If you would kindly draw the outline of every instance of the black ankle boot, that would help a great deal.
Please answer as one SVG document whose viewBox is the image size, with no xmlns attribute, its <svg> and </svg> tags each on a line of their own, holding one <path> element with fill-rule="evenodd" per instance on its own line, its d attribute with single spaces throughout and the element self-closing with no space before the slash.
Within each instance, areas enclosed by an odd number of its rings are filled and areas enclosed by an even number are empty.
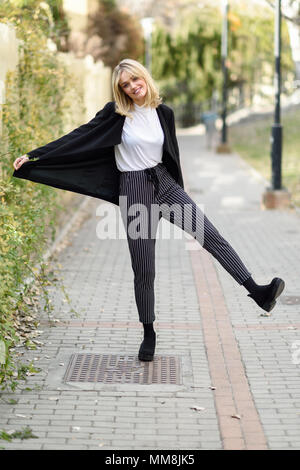
<svg viewBox="0 0 300 470">
<path fill-rule="evenodd" d="M 270 312 L 275 306 L 276 300 L 282 292 L 284 290 L 285 284 L 283 280 L 279 278 L 273 278 L 269 286 L 266 286 L 264 296 L 260 291 L 261 294 L 251 293 L 247 295 L 252 298 L 261 308 L 268 312 Z"/>
<path fill-rule="evenodd" d="M 154 332 L 150 335 L 144 336 L 144 338 L 140 346 L 139 352 L 138 355 L 138 359 L 141 361 L 152 361 L 154 356 L 156 341 L 156 333 L 153 331 Z"/>
</svg>

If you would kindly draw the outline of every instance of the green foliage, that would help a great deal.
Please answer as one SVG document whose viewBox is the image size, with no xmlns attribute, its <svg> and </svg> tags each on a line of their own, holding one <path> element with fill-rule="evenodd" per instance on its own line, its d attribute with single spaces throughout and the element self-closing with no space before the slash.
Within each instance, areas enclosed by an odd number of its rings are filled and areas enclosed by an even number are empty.
<svg viewBox="0 0 300 470">
<path fill-rule="evenodd" d="M 32 433 L 32 429 L 28 426 L 25 426 L 27 427 L 21 429 L 21 431 L 14 431 L 11 433 L 1 430 L 0 431 L 0 439 L 10 442 L 15 438 L 16 439 L 20 439 L 22 440 L 32 438 L 38 438 L 38 436 L 37 436 Z"/>
<path fill-rule="evenodd" d="M 41 9 L 32 7 L 35 1 L 17 2 L 23 7 L 13 6 L 11 2 L 4 1 L 0 6 L 0 22 L 14 24 L 19 42 L 19 63 L 16 71 L 7 73 L 5 88 L 5 101 L 2 111 L 2 121 L 0 182 L 0 341 L 6 352 L 6 357 L 0 361 L 0 387 L 4 388 L 8 383 L 11 388 L 16 388 L 15 378 L 21 378 L 13 359 L 13 347 L 21 341 L 22 335 L 18 329 L 18 325 L 24 325 L 25 319 L 31 312 L 35 303 L 34 299 L 38 293 L 37 284 L 47 298 L 46 288 L 48 275 L 42 264 L 42 258 L 46 245 L 46 228 L 54 224 L 56 214 L 55 210 L 59 209 L 58 191 L 51 187 L 12 177 L 14 160 L 19 156 L 62 135 L 64 110 L 68 104 L 64 98 L 70 88 L 74 86 L 74 81 L 58 60 L 55 54 L 47 48 L 48 31 Z M 28 339 L 26 346 L 32 347 L 33 342 Z M 37 274 L 37 265 L 41 265 L 41 272 Z M 28 283 L 23 284 L 28 277 Z M 37 327 L 34 323 L 31 328 Z"/>
<path fill-rule="evenodd" d="M 268 10 L 264 10 L 258 14 L 254 15 L 245 15 L 241 7 L 236 4 L 233 12 L 229 19 L 230 26 L 228 47 L 229 53 L 229 76 L 232 88 L 241 84 L 245 84 L 245 92 L 249 99 L 249 105 L 258 85 L 266 84 L 273 87 L 274 73 L 274 12 Z M 281 61 L 282 83 L 284 83 L 294 71 L 294 66 L 291 55 L 290 40 L 287 28 L 286 22 L 282 20 L 282 42 Z"/>
<path fill-rule="evenodd" d="M 70 32 L 70 28 L 68 24 L 68 20 L 63 8 L 63 0 L 46 0 L 46 2 L 49 6 L 51 11 L 53 22 L 51 25 L 48 36 L 54 41 L 56 45 L 58 50 L 63 51 L 68 51 L 68 40 Z"/>
<path fill-rule="evenodd" d="M 200 19 L 194 19 L 187 31 L 183 30 L 173 36 L 163 29 L 158 27 L 154 32 L 153 37 L 152 67 L 153 75 L 158 82 L 162 94 L 166 101 L 174 106 L 185 105 L 186 118 L 184 120 L 187 125 L 194 123 L 188 120 L 192 113 L 190 109 L 197 103 L 204 102 L 211 98 L 213 91 L 220 88 L 221 84 L 220 32 L 216 29 L 207 29 Z"/>
<path fill-rule="evenodd" d="M 209 101 L 214 91 L 221 98 L 223 79 L 221 65 L 221 42 L 222 20 L 220 9 L 209 6 L 201 9 L 197 8 L 188 11 L 181 19 L 176 30 L 171 33 L 159 26 L 154 30 L 152 45 L 152 73 L 159 83 L 164 98 L 174 106 L 186 105 L 188 114 L 192 114 L 188 108 Z M 230 7 L 228 18 L 228 56 L 227 60 L 228 74 L 228 91 L 235 89 L 240 91 L 241 96 L 245 97 L 246 104 L 251 104 L 253 96 L 258 91 L 263 94 L 262 83 L 272 88 L 274 71 L 274 15 L 272 11 L 265 10 L 250 14 L 244 11 L 242 4 L 236 3 Z M 289 79 L 294 70 L 287 27 L 283 20 L 282 29 L 282 83 Z"/>
<path fill-rule="evenodd" d="M 204 100 L 210 97 L 213 90 L 220 82 L 220 72 L 218 73 L 220 65 L 220 35 L 218 31 L 213 31 L 209 35 L 199 20 L 195 20 L 194 28 L 188 31 L 187 35 L 178 35 L 172 38 L 170 33 L 165 33 L 163 29 L 158 28 L 154 33 L 153 42 L 153 63 L 152 67 L 153 73 L 157 80 L 160 80 L 167 99 L 171 101 L 175 104 L 187 103 L 191 101 L 199 101 Z"/>
<path fill-rule="evenodd" d="M 239 123 L 230 127 L 229 131 L 230 143 L 234 150 L 239 154 L 252 166 L 264 176 L 267 180 L 271 181 L 271 147 L 270 143 L 271 127 L 273 123 L 273 116 L 268 117 L 263 117 L 249 122 Z M 300 136 L 299 132 L 300 124 L 300 110 L 299 106 L 286 111 L 282 113 L 283 137 L 282 166 L 282 185 L 290 191 L 293 203 L 300 208 L 300 165 L 299 156 Z"/>
<path fill-rule="evenodd" d="M 0 0 L 7 9 L 14 9 L 14 15 L 21 20 L 32 17 L 34 14 L 36 19 L 38 18 L 39 25 L 43 30 L 45 35 L 54 41 L 58 50 L 65 51 L 67 50 L 67 43 L 70 30 L 65 12 L 63 8 L 63 0 Z"/>
</svg>

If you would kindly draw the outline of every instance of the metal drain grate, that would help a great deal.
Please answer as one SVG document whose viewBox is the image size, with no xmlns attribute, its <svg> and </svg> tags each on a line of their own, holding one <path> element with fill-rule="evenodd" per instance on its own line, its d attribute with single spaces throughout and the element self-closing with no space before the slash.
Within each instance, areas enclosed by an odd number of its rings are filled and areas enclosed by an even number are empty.
<svg viewBox="0 0 300 470">
<path fill-rule="evenodd" d="M 73 354 L 70 359 L 66 372 L 62 382 L 89 382 L 110 384 L 117 383 L 140 384 L 174 384 L 181 385 L 180 374 L 180 360 L 175 356 L 154 356 L 153 362 L 140 362 L 135 355 L 112 355 L 87 353 L 85 354 Z"/>
</svg>

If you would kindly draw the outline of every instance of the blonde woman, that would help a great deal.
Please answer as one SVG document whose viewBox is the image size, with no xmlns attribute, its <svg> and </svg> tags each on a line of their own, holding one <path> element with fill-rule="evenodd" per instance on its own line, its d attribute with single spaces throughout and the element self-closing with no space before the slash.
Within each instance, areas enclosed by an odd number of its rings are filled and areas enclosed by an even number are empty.
<svg viewBox="0 0 300 470">
<path fill-rule="evenodd" d="M 173 110 L 163 103 L 156 85 L 146 68 L 134 59 L 124 59 L 114 69 L 112 79 L 114 101 L 107 103 L 92 120 L 60 138 L 34 150 L 15 160 L 13 176 L 96 197 L 119 205 L 126 232 L 134 277 L 134 290 L 139 319 L 144 329 L 144 338 L 140 346 L 138 356 L 141 361 L 153 361 L 157 337 L 154 329 L 155 307 L 154 281 L 155 277 L 155 237 L 159 220 L 163 217 L 192 235 L 205 249 L 213 255 L 233 278 L 247 289 L 248 295 L 263 309 L 268 312 L 276 305 L 276 300 L 284 288 L 284 281 L 276 277 L 268 285 L 257 285 L 246 267 L 230 244 L 225 240 L 184 189 Z"/>
</svg>

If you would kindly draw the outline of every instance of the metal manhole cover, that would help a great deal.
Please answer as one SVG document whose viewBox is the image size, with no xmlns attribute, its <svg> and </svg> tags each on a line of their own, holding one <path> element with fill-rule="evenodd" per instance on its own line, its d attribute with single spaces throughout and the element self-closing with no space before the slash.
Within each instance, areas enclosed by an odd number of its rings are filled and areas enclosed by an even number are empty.
<svg viewBox="0 0 300 470">
<path fill-rule="evenodd" d="M 295 296 L 290 295 L 292 296 L 281 296 L 279 299 L 282 304 L 291 305 L 296 305 L 300 304 L 300 296 L 294 295 Z"/>
<path fill-rule="evenodd" d="M 181 385 L 180 374 L 180 361 L 178 357 L 174 356 L 154 356 L 153 362 L 140 362 L 135 355 L 125 355 L 85 354 L 72 354 L 62 382 L 89 382 L 111 384 L 117 383 L 140 384 L 172 384 Z"/>
</svg>

